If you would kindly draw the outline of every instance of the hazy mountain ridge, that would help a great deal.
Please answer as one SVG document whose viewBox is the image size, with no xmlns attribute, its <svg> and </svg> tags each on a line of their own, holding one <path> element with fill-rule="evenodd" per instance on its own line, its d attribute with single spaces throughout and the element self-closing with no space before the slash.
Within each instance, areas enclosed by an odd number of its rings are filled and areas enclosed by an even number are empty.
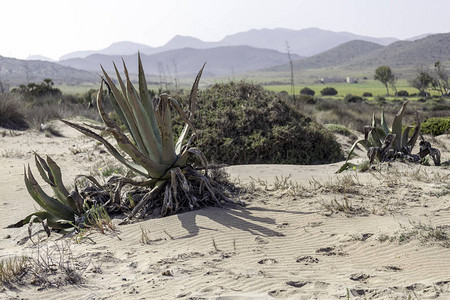
<svg viewBox="0 0 450 300">
<path fill-rule="evenodd" d="M 57 84 L 64 84 L 75 85 L 87 82 L 91 82 L 98 81 L 98 77 L 96 74 L 82 70 L 76 69 L 50 62 L 37 60 L 21 60 L 13 58 L 9 58 L 0 56 L 0 79 L 3 84 L 14 86 L 21 84 L 26 84 L 30 82 L 41 83 L 45 78 L 50 78 Z"/>
<path fill-rule="evenodd" d="M 186 48 L 167 51 L 150 55 L 141 54 L 142 61 L 147 74 L 164 74 L 174 76 L 191 76 L 196 74 L 205 61 L 207 63 L 207 67 L 203 76 L 219 76 L 230 75 L 269 67 L 282 64 L 289 60 L 286 54 L 274 50 L 254 48 L 247 46 L 229 46 L 227 47 L 222 47 L 202 49 Z M 100 72 L 100 64 L 108 71 L 114 71 L 112 62 L 114 61 L 118 67 L 122 65 L 121 58 L 124 60 L 130 73 L 137 73 L 137 59 L 136 55 L 116 56 L 98 54 L 94 54 L 82 59 L 76 58 L 58 62 L 63 65 L 95 72 Z M 293 59 L 300 59 L 299 55 L 293 55 Z"/>
<path fill-rule="evenodd" d="M 295 30 L 280 28 L 275 29 L 255 29 L 230 35 L 217 42 L 205 42 L 195 37 L 183 36 L 177 35 L 161 47 L 153 47 L 132 42 L 121 42 L 115 43 L 104 49 L 72 52 L 62 56 L 59 60 L 64 60 L 72 58 L 84 58 L 95 53 L 99 54 L 114 55 L 130 55 L 139 51 L 145 54 L 154 54 L 170 50 L 185 48 L 194 48 L 198 49 L 215 48 L 225 46 L 248 46 L 275 50 L 281 52 L 287 52 L 286 47 L 286 41 L 290 48 L 291 52 L 303 56 L 311 56 L 322 52 L 328 50 L 341 44 L 353 40 L 362 40 L 385 45 L 399 40 L 395 38 L 377 38 L 359 35 L 347 32 L 337 32 L 315 28 L 310 28 L 299 30 Z M 124 51 L 128 46 L 129 50 Z"/>
</svg>

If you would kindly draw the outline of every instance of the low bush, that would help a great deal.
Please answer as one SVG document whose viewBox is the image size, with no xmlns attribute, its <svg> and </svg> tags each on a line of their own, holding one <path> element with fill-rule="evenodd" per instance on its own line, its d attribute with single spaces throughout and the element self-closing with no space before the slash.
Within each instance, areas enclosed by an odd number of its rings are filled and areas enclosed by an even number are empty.
<svg viewBox="0 0 450 300">
<path fill-rule="evenodd" d="M 364 99 L 362 97 L 354 95 L 348 94 L 344 97 L 344 101 L 351 103 L 359 103 L 364 101 Z"/>
<path fill-rule="evenodd" d="M 402 97 L 409 97 L 409 93 L 405 90 L 401 90 L 397 92 L 397 96 Z"/>
<path fill-rule="evenodd" d="M 299 96 L 299 100 L 303 102 L 304 103 L 312 105 L 316 103 L 316 101 L 314 97 L 310 95 L 303 94 Z"/>
<path fill-rule="evenodd" d="M 275 93 L 264 90 L 261 86 L 242 82 L 236 83 L 232 82 L 225 84 L 217 84 L 199 93 L 198 109 L 194 119 L 194 124 L 198 132 L 198 139 L 194 144 L 214 163 L 237 164 L 262 163 L 269 164 L 311 164 L 335 162 L 341 159 L 343 155 L 340 146 L 329 131 L 282 100 L 277 97 Z"/>
<path fill-rule="evenodd" d="M 365 92 L 365 94 L 364 92 L 362 96 L 365 97 L 373 97 L 373 94 L 369 92 Z"/>
<path fill-rule="evenodd" d="M 322 96 L 330 96 L 337 95 L 338 93 L 338 92 L 335 88 L 331 87 L 327 87 L 323 89 L 320 92 Z"/>
<path fill-rule="evenodd" d="M 426 134 L 430 134 L 435 136 L 440 135 L 446 133 L 450 133 L 450 117 L 445 118 L 441 118 L 433 117 L 428 119 L 422 123 L 421 128 L 422 133 Z"/>
<path fill-rule="evenodd" d="M 314 96 L 315 92 L 315 91 L 307 87 L 304 88 L 300 90 L 300 95 L 307 95 Z"/>
</svg>

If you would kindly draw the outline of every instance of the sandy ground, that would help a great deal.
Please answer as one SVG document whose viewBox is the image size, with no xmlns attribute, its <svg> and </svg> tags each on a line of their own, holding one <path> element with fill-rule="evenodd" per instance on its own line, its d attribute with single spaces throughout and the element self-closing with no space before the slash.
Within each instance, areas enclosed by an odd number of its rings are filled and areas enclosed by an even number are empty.
<svg viewBox="0 0 450 300">
<path fill-rule="evenodd" d="M 248 206 L 229 208 L 210 208 L 116 227 L 116 234 L 93 232 L 79 243 L 73 238 L 63 238 L 55 233 L 47 240 L 42 232 L 35 235 L 33 240 L 43 239 L 37 245 L 27 239 L 27 228 L 5 228 L 38 208 L 28 194 L 23 184 L 23 166 L 29 162 L 36 175 L 32 151 L 51 156 L 61 167 L 65 181 L 69 186 L 77 174 L 95 173 L 109 157 L 98 144 L 59 124 L 64 137 L 47 137 L 42 133 L 32 131 L 20 132 L 0 131 L 0 259 L 21 255 L 31 256 L 36 266 L 39 255 L 54 263 L 53 275 L 49 273 L 45 284 L 30 279 L 30 274 L 0 287 L 0 299 L 303 299 L 450 299 L 450 169 L 446 167 L 422 167 L 398 163 L 382 166 L 381 170 L 362 173 L 349 172 L 334 174 L 342 163 L 316 166 L 264 165 L 231 166 L 226 168 L 232 180 L 247 190 L 238 197 Z M 441 136 L 433 142 L 441 149 L 443 162 L 450 159 L 450 136 Z M 349 141 L 342 140 L 344 147 L 348 149 Z M 75 283 L 68 282 L 68 278 L 76 278 Z M 63 270 L 73 270 L 72 276 Z"/>
</svg>

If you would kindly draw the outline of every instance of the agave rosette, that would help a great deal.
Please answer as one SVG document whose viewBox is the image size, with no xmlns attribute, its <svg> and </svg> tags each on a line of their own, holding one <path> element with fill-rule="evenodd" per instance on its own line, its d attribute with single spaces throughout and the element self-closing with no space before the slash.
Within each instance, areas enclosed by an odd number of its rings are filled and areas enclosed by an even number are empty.
<svg viewBox="0 0 450 300">
<path fill-rule="evenodd" d="M 125 82 L 123 81 L 115 64 L 114 63 L 119 88 L 115 85 L 110 77 L 102 67 L 104 76 L 97 97 L 97 106 L 102 120 L 106 126 L 102 128 L 86 124 L 90 128 L 100 129 L 113 135 L 119 148 L 129 156 L 126 158 L 121 152 L 100 135 L 85 127 L 65 120 L 63 122 L 102 143 L 112 155 L 128 168 L 150 179 L 151 186 L 160 180 L 166 180 L 171 177 L 170 170 L 186 165 L 189 153 L 201 155 L 195 148 L 189 148 L 189 141 L 185 144 L 190 128 L 195 132 L 191 121 L 194 113 L 199 81 L 204 67 L 200 70 L 195 80 L 189 98 L 190 108 L 189 115 L 183 111 L 176 99 L 164 94 L 154 101 L 149 94 L 141 59 L 139 54 L 138 59 L 139 69 L 138 73 L 139 85 L 139 91 L 136 90 L 131 81 L 125 63 L 124 64 Z M 122 122 L 128 130 L 129 136 L 122 131 L 117 123 L 109 118 L 103 107 L 103 87 L 106 83 L 111 95 L 110 99 L 113 108 Z M 186 124 L 176 142 L 174 142 L 172 123 L 172 110 L 177 111 Z"/>
</svg>

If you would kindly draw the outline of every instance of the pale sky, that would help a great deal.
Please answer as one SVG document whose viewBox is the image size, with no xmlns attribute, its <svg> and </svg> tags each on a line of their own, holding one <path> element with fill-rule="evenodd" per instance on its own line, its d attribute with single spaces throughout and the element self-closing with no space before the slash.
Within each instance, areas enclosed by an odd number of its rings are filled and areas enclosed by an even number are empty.
<svg viewBox="0 0 450 300">
<path fill-rule="evenodd" d="M 335 31 L 345 31 L 375 37 L 393 37 L 404 39 L 427 33 L 435 33 L 450 32 L 450 0 L 255 0 L 148 0 L 7 0 L 0 3 L 0 55 L 23 59 L 31 55 L 41 55 L 56 59 L 67 53 L 80 50 L 94 50 L 106 48 L 115 41 L 130 41 L 155 47 L 163 45 L 176 35 L 193 36 L 205 41 L 218 41 L 228 35 L 252 29 L 275 28 L 302 29 L 312 27 Z"/>
</svg>

